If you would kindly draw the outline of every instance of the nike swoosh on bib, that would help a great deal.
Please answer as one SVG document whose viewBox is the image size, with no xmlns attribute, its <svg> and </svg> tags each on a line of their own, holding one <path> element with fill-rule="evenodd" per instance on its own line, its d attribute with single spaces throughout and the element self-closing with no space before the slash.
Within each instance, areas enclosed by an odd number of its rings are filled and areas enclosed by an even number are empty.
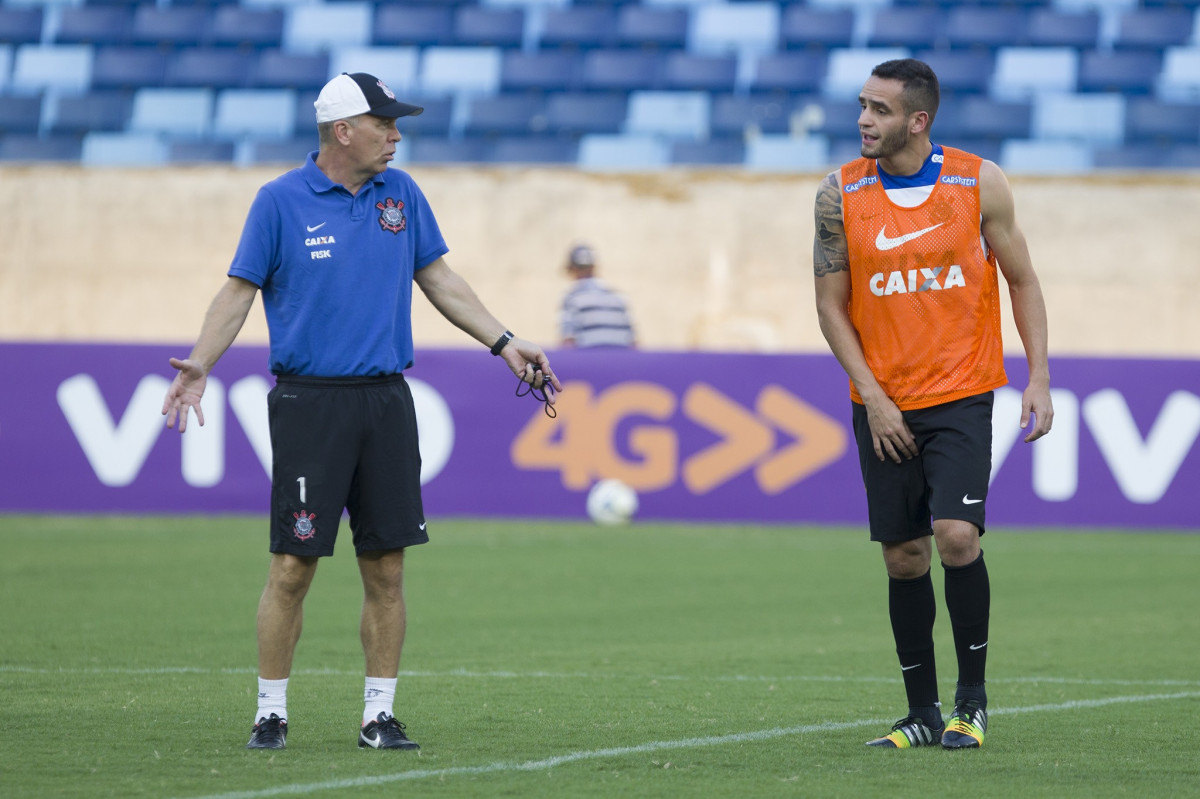
<svg viewBox="0 0 1200 799">
<path fill-rule="evenodd" d="M 886 228 L 881 228 L 875 242 L 877 249 L 883 251 L 890 250 L 906 243 L 942 226 L 943 223 L 939 223 L 930 227 L 893 238 L 888 237 L 885 232 Z"/>
</svg>

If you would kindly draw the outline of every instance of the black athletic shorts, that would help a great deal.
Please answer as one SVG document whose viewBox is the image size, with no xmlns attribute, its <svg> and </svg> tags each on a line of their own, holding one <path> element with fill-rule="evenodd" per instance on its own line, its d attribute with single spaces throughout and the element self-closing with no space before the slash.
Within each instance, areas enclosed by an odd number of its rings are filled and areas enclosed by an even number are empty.
<svg viewBox="0 0 1200 799">
<path fill-rule="evenodd" d="M 918 456 L 898 464 L 887 457 L 881 462 L 875 453 L 865 407 L 853 402 L 853 423 L 867 496 L 871 541 L 904 542 L 932 534 L 931 519 L 955 519 L 973 523 L 983 534 L 985 527 L 985 505 L 991 468 L 991 455 L 993 392 L 986 393 L 927 408 L 901 412 L 917 442 Z"/>
<path fill-rule="evenodd" d="M 420 459 L 415 411 L 410 389 L 401 375 L 365 378 L 318 378 L 280 375 L 268 396 L 270 435 L 273 452 L 271 552 L 308 556 L 332 556 L 343 509 L 348 510 L 356 553 L 402 548 L 428 542 L 420 489 Z"/>
</svg>

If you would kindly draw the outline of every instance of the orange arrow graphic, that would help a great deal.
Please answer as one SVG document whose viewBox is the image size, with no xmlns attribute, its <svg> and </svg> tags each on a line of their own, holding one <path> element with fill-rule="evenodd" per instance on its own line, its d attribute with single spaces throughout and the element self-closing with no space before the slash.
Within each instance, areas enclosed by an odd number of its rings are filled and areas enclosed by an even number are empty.
<svg viewBox="0 0 1200 799">
<path fill-rule="evenodd" d="M 693 493 L 703 494 L 748 468 L 771 450 L 774 444 L 774 432 L 745 409 L 709 385 L 698 383 L 688 388 L 683 399 L 683 411 L 688 418 L 723 436 L 723 440 L 694 455 L 685 462 L 682 471 L 684 483 Z"/>
<path fill-rule="evenodd" d="M 796 442 L 764 461 L 756 468 L 755 476 L 760 487 L 766 494 L 777 494 L 842 456 L 847 446 L 847 435 L 841 424 L 778 386 L 771 385 L 764 388 L 757 397 L 757 412 L 796 438 Z"/>
</svg>

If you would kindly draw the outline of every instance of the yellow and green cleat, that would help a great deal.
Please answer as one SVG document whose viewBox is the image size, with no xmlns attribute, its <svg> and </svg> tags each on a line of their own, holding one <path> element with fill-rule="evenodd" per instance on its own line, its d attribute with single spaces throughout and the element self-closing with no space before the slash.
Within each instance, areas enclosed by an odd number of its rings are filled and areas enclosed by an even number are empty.
<svg viewBox="0 0 1200 799">
<path fill-rule="evenodd" d="M 892 730 L 888 735 L 867 742 L 868 746 L 891 748 L 908 748 L 934 745 L 938 743 L 945 728 L 939 713 L 936 726 L 932 726 L 919 717 L 909 716 L 893 725 Z"/>
<path fill-rule="evenodd" d="M 987 712 L 977 701 L 957 702 L 940 740 L 943 748 L 952 749 L 979 748 L 983 743 L 987 727 Z"/>
</svg>

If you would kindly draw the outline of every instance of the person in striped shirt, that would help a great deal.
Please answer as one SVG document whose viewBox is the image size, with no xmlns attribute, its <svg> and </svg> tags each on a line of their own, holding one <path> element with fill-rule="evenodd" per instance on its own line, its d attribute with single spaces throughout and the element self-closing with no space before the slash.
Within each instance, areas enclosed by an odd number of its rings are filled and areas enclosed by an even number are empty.
<svg viewBox="0 0 1200 799">
<path fill-rule="evenodd" d="M 627 305 L 623 297 L 595 275 L 596 261 L 593 249 L 585 244 L 571 248 L 567 262 L 567 270 L 573 281 L 562 302 L 560 324 L 562 344 L 567 347 L 635 347 L 636 340 Z"/>
</svg>

